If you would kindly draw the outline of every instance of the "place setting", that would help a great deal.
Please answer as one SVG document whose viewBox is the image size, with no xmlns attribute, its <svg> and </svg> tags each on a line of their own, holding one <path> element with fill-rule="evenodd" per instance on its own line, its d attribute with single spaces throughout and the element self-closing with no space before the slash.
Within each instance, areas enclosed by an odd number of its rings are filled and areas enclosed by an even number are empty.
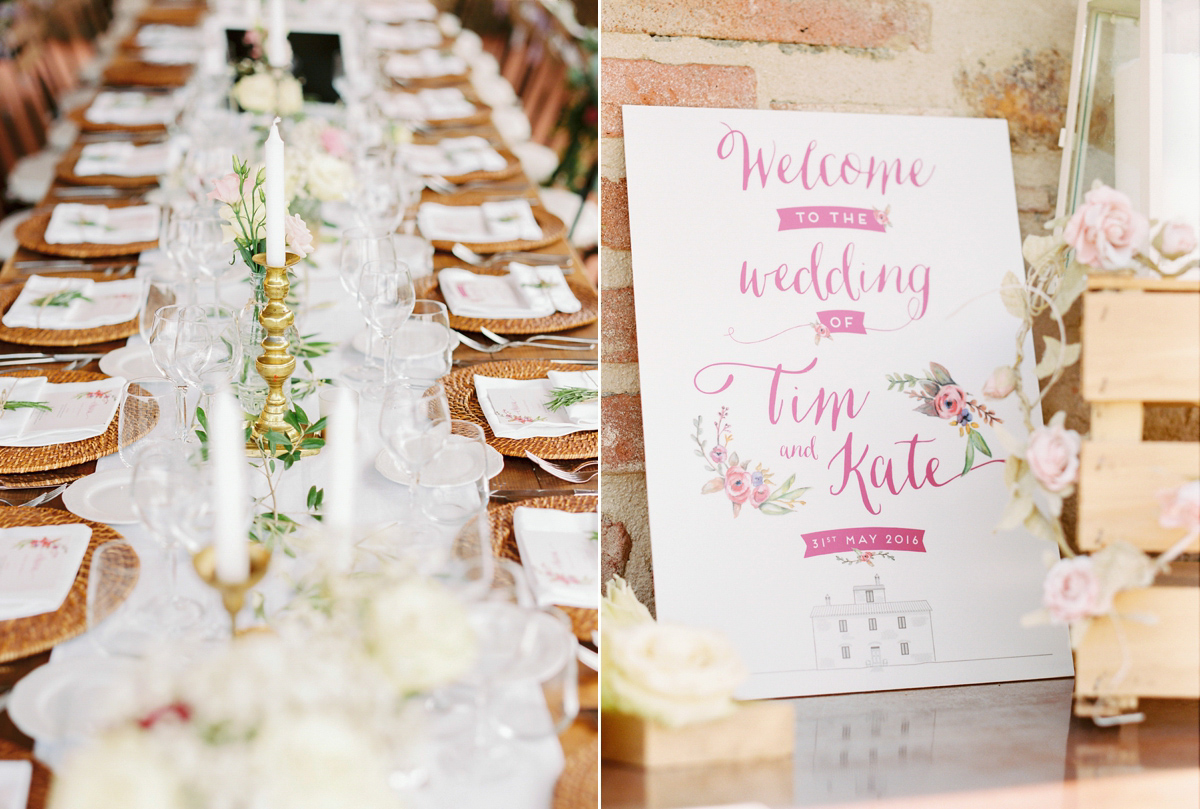
<svg viewBox="0 0 1200 809">
<path fill-rule="evenodd" d="M 169 145 L 161 142 L 139 144 L 132 141 L 107 141 L 82 144 L 68 151 L 56 169 L 58 178 L 69 184 L 84 186 L 102 186 L 116 189 L 137 188 L 157 185 L 159 176 L 167 173 L 169 169 Z"/>
</svg>

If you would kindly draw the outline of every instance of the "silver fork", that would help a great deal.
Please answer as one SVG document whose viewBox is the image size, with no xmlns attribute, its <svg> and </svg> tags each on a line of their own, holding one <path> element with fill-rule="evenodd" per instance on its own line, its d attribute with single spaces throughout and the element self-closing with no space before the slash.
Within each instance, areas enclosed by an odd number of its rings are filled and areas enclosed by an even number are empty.
<svg viewBox="0 0 1200 809">
<path fill-rule="evenodd" d="M 527 191 L 529 187 L 527 183 L 517 183 L 513 182 L 501 183 L 486 181 L 470 181 L 458 184 L 453 183 L 444 176 L 436 175 L 431 175 L 426 177 L 425 183 L 428 188 L 436 193 L 450 195 L 477 190 L 492 190 L 500 192 Z"/>
<path fill-rule="evenodd" d="M 566 345 L 534 340 L 522 341 L 508 341 L 491 345 L 484 344 L 459 332 L 455 331 L 460 341 L 478 351 L 486 353 L 495 353 L 511 347 L 522 346 L 528 346 L 567 351 L 592 351 L 595 345 Z"/>
<path fill-rule="evenodd" d="M 485 327 L 480 329 L 481 333 L 499 345 L 519 345 L 533 343 L 540 341 L 548 341 L 574 343 L 590 348 L 595 347 L 597 342 L 596 338 L 573 337 L 565 335 L 547 334 L 541 334 L 528 337 L 523 341 L 515 341 L 493 332 Z"/>
<path fill-rule="evenodd" d="M 598 460 L 585 461 L 569 469 L 559 466 L 526 451 L 525 455 L 538 466 L 555 477 L 568 482 L 577 483 L 589 482 L 597 476 L 600 470 L 596 469 L 589 474 L 584 474 L 580 470 L 592 467 L 598 467 Z"/>
<path fill-rule="evenodd" d="M 518 251 L 508 251 L 496 253 L 486 256 L 477 253 L 461 243 L 455 243 L 452 247 L 451 251 L 454 256 L 470 265 L 482 268 L 490 268 L 498 264 L 513 261 L 535 265 L 548 265 L 566 268 L 573 267 L 571 256 L 534 253 Z"/>
</svg>

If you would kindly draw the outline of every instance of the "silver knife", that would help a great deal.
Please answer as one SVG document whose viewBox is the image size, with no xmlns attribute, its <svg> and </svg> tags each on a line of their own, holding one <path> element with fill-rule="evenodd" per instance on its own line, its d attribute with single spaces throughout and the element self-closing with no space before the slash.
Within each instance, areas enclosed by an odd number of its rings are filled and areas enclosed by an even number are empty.
<svg viewBox="0 0 1200 809">
<path fill-rule="evenodd" d="M 540 489 L 520 490 L 513 489 L 509 490 L 499 490 L 491 494 L 491 499 L 507 502 L 536 497 L 569 495 L 594 496 L 598 494 L 597 490 L 571 489 Z"/>
<path fill-rule="evenodd" d="M 101 353 L 93 354 L 63 354 L 32 356 L 28 356 L 18 359 L 0 358 L 0 367 L 7 367 L 25 365 L 35 365 L 53 363 L 76 362 L 83 362 L 98 359 L 106 355 Z"/>
</svg>

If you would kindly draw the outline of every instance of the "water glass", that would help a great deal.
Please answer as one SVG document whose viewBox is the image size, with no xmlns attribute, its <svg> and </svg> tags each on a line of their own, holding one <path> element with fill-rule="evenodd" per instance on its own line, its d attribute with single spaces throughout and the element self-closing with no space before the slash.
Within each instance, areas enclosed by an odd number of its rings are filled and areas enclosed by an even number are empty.
<svg viewBox="0 0 1200 809">
<path fill-rule="evenodd" d="M 489 488 L 487 444 L 481 427 L 475 423 L 461 420 L 450 420 L 448 431 L 438 451 L 422 463 L 415 478 L 417 488 L 415 494 L 423 514 L 436 525 L 460 527 L 487 505 L 490 492 Z"/>
<path fill-rule="evenodd" d="M 414 483 L 423 465 L 437 454 L 450 433 L 450 418 L 448 402 L 443 386 L 439 383 L 419 380 L 402 380 L 389 387 L 385 393 L 380 413 L 380 432 L 384 447 L 396 467 L 403 470 Z"/>
<path fill-rule="evenodd" d="M 158 377 L 143 377 L 128 381 L 123 389 L 118 410 L 118 451 L 120 459 L 125 466 L 132 468 L 146 448 L 178 439 L 182 431 L 175 402 L 176 388 L 170 380 Z"/>
<path fill-rule="evenodd" d="M 369 262 L 364 266 L 359 281 L 358 304 L 369 325 L 373 328 L 378 336 L 386 341 L 386 347 L 382 383 L 385 388 L 393 379 L 394 337 L 402 325 L 409 319 L 415 304 L 415 292 L 408 268 L 396 261 L 379 260 Z M 375 397 L 382 395 L 382 389 L 375 389 Z"/>
<path fill-rule="evenodd" d="M 526 620 L 519 643 L 519 651 L 501 675 L 494 696 L 492 716 L 502 737 L 530 741 L 555 735 L 566 729 L 577 716 L 579 709 L 577 660 L 576 655 L 577 641 L 569 618 L 559 609 L 550 607 L 545 609 L 531 609 L 524 611 Z"/>
<path fill-rule="evenodd" d="M 439 378 L 449 373 L 452 367 L 452 355 L 457 342 L 450 328 L 448 312 L 445 303 L 431 300 L 417 300 L 410 318 L 405 322 L 396 335 L 394 351 L 397 364 L 395 370 L 399 377 L 425 379 Z"/>
</svg>

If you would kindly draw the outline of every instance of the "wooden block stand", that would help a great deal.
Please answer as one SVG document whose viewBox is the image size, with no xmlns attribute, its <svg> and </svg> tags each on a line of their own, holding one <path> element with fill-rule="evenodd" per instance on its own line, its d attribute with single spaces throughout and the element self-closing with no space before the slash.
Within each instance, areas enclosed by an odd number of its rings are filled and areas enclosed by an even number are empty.
<svg viewBox="0 0 1200 809">
<path fill-rule="evenodd" d="M 1157 493 L 1200 476 L 1200 441 L 1143 442 L 1143 404 L 1200 404 L 1200 282 L 1100 277 L 1090 280 L 1083 306 L 1082 395 L 1091 405 L 1091 437 L 1082 447 L 1079 489 L 1078 544 L 1082 551 L 1094 551 L 1116 541 L 1126 541 L 1148 552 L 1163 552 L 1184 536 L 1184 530 L 1160 527 Z M 1107 716 L 1134 710 L 1140 697 L 1200 698 L 1200 587 L 1185 573 L 1196 565 L 1176 562 L 1172 568 L 1184 568 L 1184 586 L 1157 586 L 1124 592 L 1117 597 L 1118 613 L 1153 613 L 1158 619 L 1152 626 L 1124 619 L 1117 628 L 1110 619 L 1096 619 L 1076 653 L 1075 712 L 1082 716 Z M 1123 661 L 1120 632 L 1130 653 L 1131 667 L 1117 686 L 1110 683 Z"/>
</svg>

